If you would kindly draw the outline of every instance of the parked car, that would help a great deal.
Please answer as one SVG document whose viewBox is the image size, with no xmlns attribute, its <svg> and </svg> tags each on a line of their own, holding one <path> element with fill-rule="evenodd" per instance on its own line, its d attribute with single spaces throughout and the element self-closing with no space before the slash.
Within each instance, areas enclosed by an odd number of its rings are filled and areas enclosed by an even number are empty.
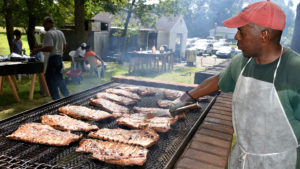
<svg viewBox="0 0 300 169">
<path fill-rule="evenodd" d="M 211 55 L 213 54 L 213 44 L 209 43 L 210 44 L 207 44 L 206 48 L 205 53 Z"/>
<path fill-rule="evenodd" d="M 231 56 L 233 51 L 231 47 L 229 46 L 223 46 L 219 48 L 216 52 L 216 56 L 222 58 L 231 58 Z"/>
<path fill-rule="evenodd" d="M 242 53 L 243 52 L 239 49 L 237 48 L 239 47 L 235 47 L 233 51 L 234 53 L 234 55 Z"/>
</svg>

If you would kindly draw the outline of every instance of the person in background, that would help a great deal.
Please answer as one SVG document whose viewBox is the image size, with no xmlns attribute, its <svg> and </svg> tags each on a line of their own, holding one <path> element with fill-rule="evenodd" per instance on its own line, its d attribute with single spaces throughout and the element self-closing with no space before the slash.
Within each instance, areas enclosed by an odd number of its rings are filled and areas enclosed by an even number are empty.
<svg viewBox="0 0 300 169">
<path fill-rule="evenodd" d="M 187 92 L 173 102 L 170 107 L 170 112 L 174 112 L 177 108 L 194 102 L 200 97 L 220 90 L 224 92 L 233 92 L 232 109 L 232 118 L 236 141 L 229 158 L 228 165 L 228 169 L 300 169 L 300 163 L 299 147 L 300 135 L 300 55 L 289 48 L 283 47 L 280 43 L 282 32 L 285 26 L 286 17 L 282 9 L 276 4 L 268 0 L 254 3 L 243 9 L 238 15 L 228 19 L 223 22 L 226 27 L 238 29 L 235 37 L 238 47 L 243 53 L 232 58 L 231 62 L 227 68 L 223 72 L 218 75 L 205 80 L 194 89 Z"/>
<path fill-rule="evenodd" d="M 37 48 L 32 51 L 32 55 L 34 55 L 39 52 L 45 52 L 49 53 L 49 57 L 45 75 L 50 94 L 53 100 L 56 100 L 60 98 L 59 94 L 59 90 L 61 91 L 62 95 L 66 96 L 65 97 L 70 95 L 65 83 L 62 72 L 63 66 L 62 55 L 66 48 L 66 42 L 64 34 L 60 30 L 56 30 L 54 27 L 54 21 L 52 17 L 45 17 L 43 23 L 43 25 L 46 31 L 47 31 L 43 39 L 43 43 L 41 48 Z"/>
<path fill-rule="evenodd" d="M 17 28 L 13 33 L 15 37 L 16 38 L 12 40 L 12 42 L 11 53 L 15 53 L 21 55 L 22 55 L 22 44 L 21 37 L 21 33 Z"/>
<path fill-rule="evenodd" d="M 89 45 L 87 45 L 86 48 L 86 52 L 84 56 L 84 59 L 87 64 L 90 64 L 90 68 L 96 71 L 97 73 L 97 67 L 102 66 L 101 76 L 103 75 L 104 67 L 104 62 L 101 57 L 97 56 L 95 52 L 91 50 Z"/>
<path fill-rule="evenodd" d="M 80 63 L 82 71 L 84 72 L 86 71 L 84 65 L 84 54 L 85 56 L 86 48 L 87 44 L 86 43 L 82 43 L 80 47 L 77 48 L 75 58 L 77 58 Z"/>
</svg>

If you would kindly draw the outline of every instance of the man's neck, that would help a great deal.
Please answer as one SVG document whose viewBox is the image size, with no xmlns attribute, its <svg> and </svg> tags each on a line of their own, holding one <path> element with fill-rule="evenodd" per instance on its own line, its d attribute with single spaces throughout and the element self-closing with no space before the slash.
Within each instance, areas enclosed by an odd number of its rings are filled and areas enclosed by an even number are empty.
<svg viewBox="0 0 300 169">
<path fill-rule="evenodd" d="M 283 48 L 280 44 L 273 47 L 270 47 L 262 49 L 262 52 L 261 50 L 260 55 L 253 58 L 257 64 L 267 64 L 271 63 L 281 56 L 283 52 Z"/>
</svg>

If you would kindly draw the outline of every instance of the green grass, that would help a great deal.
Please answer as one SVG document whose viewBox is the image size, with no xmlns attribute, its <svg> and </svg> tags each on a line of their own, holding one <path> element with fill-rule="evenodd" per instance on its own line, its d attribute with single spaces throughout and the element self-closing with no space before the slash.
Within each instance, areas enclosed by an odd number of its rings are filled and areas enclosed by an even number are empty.
<svg viewBox="0 0 300 169">
<path fill-rule="evenodd" d="M 10 51 L 8 42 L 7 38 L 6 33 L 0 31 L 1 32 L 0 35 L 0 55 L 6 55 L 10 54 Z M 21 41 L 22 39 L 22 44 L 23 44 L 22 48 L 26 50 L 26 55 L 29 55 L 30 53 L 29 44 L 28 46 L 27 36 L 26 34 L 22 34 Z"/>
</svg>

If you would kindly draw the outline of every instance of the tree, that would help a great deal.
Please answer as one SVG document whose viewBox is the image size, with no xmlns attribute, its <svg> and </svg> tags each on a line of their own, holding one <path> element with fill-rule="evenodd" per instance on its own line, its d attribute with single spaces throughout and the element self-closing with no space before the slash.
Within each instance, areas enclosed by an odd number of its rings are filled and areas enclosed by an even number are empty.
<svg viewBox="0 0 300 169">
<path fill-rule="evenodd" d="M 12 48 L 13 32 L 13 26 L 12 22 L 13 20 L 11 11 L 13 10 L 13 1 L 7 0 L 3 0 L 3 7 L 2 12 L 4 13 L 5 19 L 6 32 L 7 38 L 9 45 L 11 53 L 12 52 Z"/>
<path fill-rule="evenodd" d="M 292 49 L 299 53 L 300 53 L 300 42 L 299 44 L 298 40 L 300 36 L 300 2 L 297 6 L 297 13 L 296 17 L 294 30 L 291 46 Z"/>
<path fill-rule="evenodd" d="M 75 17 L 75 32 L 77 36 L 76 39 L 77 42 L 80 43 L 85 41 L 85 23 L 85 7 L 84 9 L 85 0 L 74 0 L 75 7 L 74 11 Z M 79 45 L 78 43 L 77 45 Z"/>
<path fill-rule="evenodd" d="M 36 23 L 36 14 L 35 10 L 37 7 L 37 1 L 33 0 L 26 0 L 26 4 L 28 9 L 33 9 L 31 10 L 27 10 L 28 12 L 28 27 L 26 33 L 27 33 L 27 37 L 30 50 L 31 50 L 37 47 L 37 43 L 34 34 Z"/>
<path fill-rule="evenodd" d="M 147 3 L 147 0 L 132 0 L 131 2 L 127 2 L 123 4 L 118 16 L 115 16 L 115 20 L 112 24 L 121 28 L 121 32 L 118 32 L 113 35 L 120 36 L 121 38 L 121 51 L 123 54 L 123 56 L 126 52 L 127 48 L 127 43 L 128 37 L 132 35 L 137 34 L 139 27 L 154 28 L 156 24 L 158 17 L 164 15 L 169 15 L 174 14 L 176 15 L 180 13 L 182 8 L 178 7 L 178 0 L 160 1 L 159 4 L 153 4 Z M 134 16 L 136 22 L 134 23 L 130 23 L 130 19 Z M 130 27 L 130 32 L 129 30 Z"/>
</svg>

